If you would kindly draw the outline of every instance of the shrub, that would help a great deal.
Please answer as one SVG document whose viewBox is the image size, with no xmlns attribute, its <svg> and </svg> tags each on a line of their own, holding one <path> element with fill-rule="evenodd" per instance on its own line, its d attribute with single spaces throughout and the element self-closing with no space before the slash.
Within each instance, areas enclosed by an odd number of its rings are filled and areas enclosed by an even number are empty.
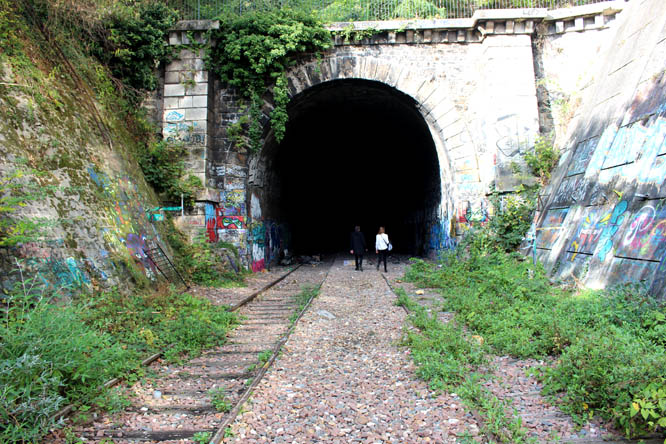
<svg viewBox="0 0 666 444">
<path fill-rule="evenodd" d="M 187 154 L 187 149 L 181 144 L 160 141 L 149 145 L 145 151 L 140 154 L 139 162 L 148 183 L 152 185 L 156 192 L 160 194 L 163 200 L 171 202 L 180 202 L 182 196 L 187 206 L 192 206 L 196 192 L 203 187 L 200 179 L 190 175 L 186 177 L 185 172 L 184 158 Z"/>
<path fill-rule="evenodd" d="M 137 365 L 136 356 L 132 351 L 125 350 L 107 334 L 96 331 L 83 321 L 84 307 L 72 305 L 59 306 L 45 298 L 39 300 L 15 292 L 7 298 L 7 315 L 0 326 L 0 394 L 0 420 L 4 426 L 0 428 L 0 442 L 35 442 L 55 423 L 50 417 L 65 404 L 89 398 L 95 394 L 101 384 L 111 377 L 127 372 Z"/>
</svg>

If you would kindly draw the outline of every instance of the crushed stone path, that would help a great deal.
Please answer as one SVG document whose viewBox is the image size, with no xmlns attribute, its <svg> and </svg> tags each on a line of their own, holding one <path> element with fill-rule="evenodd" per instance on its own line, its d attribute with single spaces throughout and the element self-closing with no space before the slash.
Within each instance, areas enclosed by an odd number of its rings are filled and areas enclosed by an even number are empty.
<svg viewBox="0 0 666 444">
<path fill-rule="evenodd" d="M 395 298 L 380 273 L 369 264 L 364 272 L 355 271 L 351 261 L 337 260 L 320 292 L 286 344 L 281 358 L 277 360 L 257 388 L 241 414 L 232 425 L 233 436 L 223 441 L 229 443 L 308 443 L 315 442 L 338 443 L 409 443 L 454 442 L 465 433 L 477 436 L 479 427 L 472 415 L 464 409 L 455 394 L 434 395 L 416 375 L 408 350 L 399 346 L 406 315 L 402 308 L 393 305 Z M 389 278 L 401 275 L 402 271 L 395 263 L 389 263 Z"/>
</svg>

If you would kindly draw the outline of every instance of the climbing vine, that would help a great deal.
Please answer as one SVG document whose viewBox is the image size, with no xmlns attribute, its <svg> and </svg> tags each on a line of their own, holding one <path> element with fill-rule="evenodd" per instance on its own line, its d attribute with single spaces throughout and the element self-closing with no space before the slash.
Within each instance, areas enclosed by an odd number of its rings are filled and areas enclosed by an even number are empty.
<svg viewBox="0 0 666 444">
<path fill-rule="evenodd" d="M 240 16 L 221 16 L 219 29 L 211 31 L 210 39 L 217 43 L 207 49 L 206 62 L 208 69 L 229 85 L 238 88 L 244 100 L 250 103 L 249 120 L 245 128 L 251 150 L 256 151 L 260 149 L 262 96 L 271 90 L 275 109 L 271 112 L 270 121 L 277 141 L 281 141 L 284 135 L 288 118 L 286 107 L 288 102 L 287 83 L 285 72 L 298 55 L 306 53 L 317 54 L 331 46 L 331 36 L 321 23 L 311 15 L 295 11 L 281 10 L 279 11 L 260 11 Z"/>
</svg>

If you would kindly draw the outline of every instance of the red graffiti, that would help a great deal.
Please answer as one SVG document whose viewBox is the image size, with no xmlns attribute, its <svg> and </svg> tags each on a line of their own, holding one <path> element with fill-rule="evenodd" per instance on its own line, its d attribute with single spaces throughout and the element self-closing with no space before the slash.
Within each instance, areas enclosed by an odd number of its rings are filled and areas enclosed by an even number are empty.
<svg viewBox="0 0 666 444">
<path fill-rule="evenodd" d="M 259 272 L 265 268 L 265 261 L 266 260 L 262 259 L 261 260 L 253 262 L 252 265 L 252 271 L 255 272 Z"/>
<path fill-rule="evenodd" d="M 206 220 L 206 228 L 208 236 L 208 241 L 212 243 L 217 241 L 217 234 L 216 230 L 217 226 L 215 218 L 211 218 Z"/>
</svg>

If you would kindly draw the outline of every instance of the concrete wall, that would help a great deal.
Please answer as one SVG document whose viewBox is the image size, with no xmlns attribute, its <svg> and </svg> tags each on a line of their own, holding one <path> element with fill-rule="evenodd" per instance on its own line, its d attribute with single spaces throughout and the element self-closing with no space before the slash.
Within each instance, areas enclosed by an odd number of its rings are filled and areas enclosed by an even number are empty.
<svg viewBox="0 0 666 444">
<path fill-rule="evenodd" d="M 664 184 L 666 177 L 666 76 L 666 8 L 661 0 L 633 0 L 619 16 L 612 32 L 591 62 L 594 69 L 589 70 L 580 92 L 580 99 L 566 133 L 560 140 L 563 155 L 551 182 L 545 192 L 537 226 L 536 253 L 555 278 L 568 279 L 575 278 L 592 287 L 605 287 L 618 283 L 643 280 L 652 287 L 653 294 L 663 297 L 666 266 L 666 188 Z"/>
</svg>

